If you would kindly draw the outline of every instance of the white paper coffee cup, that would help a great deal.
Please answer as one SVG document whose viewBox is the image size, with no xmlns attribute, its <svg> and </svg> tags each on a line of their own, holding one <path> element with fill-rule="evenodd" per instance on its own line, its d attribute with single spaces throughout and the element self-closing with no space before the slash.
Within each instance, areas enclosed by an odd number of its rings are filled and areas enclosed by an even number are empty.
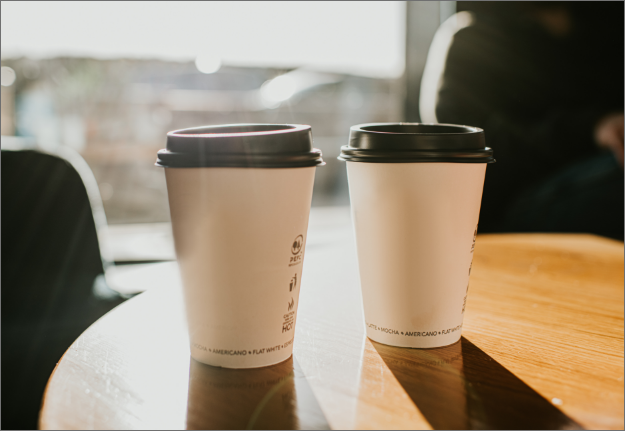
<svg viewBox="0 0 625 431">
<path fill-rule="evenodd" d="M 173 132 L 168 135 L 168 150 L 159 152 L 159 164 L 165 168 L 174 240 L 182 278 L 192 358 L 207 364 L 231 368 L 247 368 L 267 366 L 288 359 L 292 353 L 308 221 L 316 166 L 322 164 L 320 151 L 312 149 L 310 127 L 285 125 L 230 125 Z M 176 159 L 186 149 L 190 150 Z"/>
<path fill-rule="evenodd" d="M 407 124 L 396 125 L 378 124 L 352 127 L 350 146 L 343 147 L 341 159 L 346 160 L 351 204 L 356 240 L 367 336 L 377 342 L 402 347 L 429 348 L 452 344 L 460 340 L 486 166 L 492 160 L 492 151 L 484 147 L 483 132 L 479 129 L 460 126 Z"/>
</svg>

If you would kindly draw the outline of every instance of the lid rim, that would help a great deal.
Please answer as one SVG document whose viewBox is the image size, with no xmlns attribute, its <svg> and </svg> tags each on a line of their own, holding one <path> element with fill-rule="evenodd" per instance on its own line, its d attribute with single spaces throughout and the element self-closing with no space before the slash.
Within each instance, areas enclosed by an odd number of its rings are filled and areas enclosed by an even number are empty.
<svg viewBox="0 0 625 431">
<path fill-rule="evenodd" d="M 158 167 L 175 169 L 196 168 L 261 168 L 265 169 L 274 168 L 299 168 L 323 166 L 327 163 L 321 160 L 306 162 L 285 164 L 269 163 L 250 163 L 246 164 L 238 163 L 230 163 L 224 162 L 220 163 L 186 164 L 183 165 L 169 164 L 157 159 L 154 165 Z"/>
<path fill-rule="evenodd" d="M 338 159 L 343 161 L 389 163 L 440 161 L 494 163 L 493 151 L 485 145 L 484 133 L 483 129 L 477 127 L 444 123 L 370 123 L 351 126 L 348 145 L 342 146 Z"/>
<path fill-rule="evenodd" d="M 350 131 L 356 131 L 364 133 L 396 135 L 401 136 L 445 136 L 452 135 L 452 136 L 481 134 L 485 130 L 474 126 L 453 124 L 449 123 L 422 123 L 401 122 L 397 123 L 368 123 L 352 126 L 350 127 Z M 465 128 L 465 132 L 450 133 L 438 132 L 388 132 L 376 130 L 366 130 L 365 127 L 384 127 L 387 126 L 427 126 L 456 128 L 458 129 Z"/>
<path fill-rule="evenodd" d="M 439 157 L 415 158 L 411 159 L 405 158 L 372 158 L 350 157 L 339 156 L 337 159 L 345 162 L 366 163 L 446 163 L 484 163 L 489 164 L 497 162 L 492 156 L 488 157 L 477 157 L 473 158 L 467 157 Z"/>
<path fill-rule="evenodd" d="M 166 149 L 159 150 L 155 166 L 176 168 L 193 167 L 282 167 L 286 168 L 293 167 L 298 167 L 321 166 L 325 164 L 322 158 L 322 152 L 318 149 L 314 148 L 308 153 L 285 153 L 277 155 L 272 153 L 257 154 L 225 153 L 209 153 L 207 154 L 170 152 Z"/>
<path fill-rule="evenodd" d="M 372 151 L 356 151 L 343 147 L 341 154 L 337 158 L 342 161 L 369 163 L 412 163 L 435 162 L 472 163 L 494 163 L 493 151 L 489 148 L 479 151 L 397 151 L 372 154 Z"/>
<path fill-rule="evenodd" d="M 158 152 L 156 165 L 164 167 L 286 167 L 320 166 L 324 164 L 321 151 L 312 147 L 312 129 L 310 125 L 295 124 L 241 123 L 197 127 L 177 130 L 167 133 L 167 147 Z"/>
<path fill-rule="evenodd" d="M 262 136 L 277 134 L 296 133 L 311 130 L 311 126 L 307 125 L 287 124 L 244 123 L 239 124 L 231 124 L 208 126 L 202 126 L 198 127 L 174 130 L 167 133 L 167 137 L 186 138 L 194 139 L 201 138 L 206 138 L 210 139 L 215 138 L 234 138 L 239 137 Z M 245 132 L 221 133 L 179 133 L 186 131 L 199 130 L 233 128 L 239 127 L 241 128 L 259 126 L 275 126 L 286 126 L 288 128 L 267 130 L 261 130 Z"/>
</svg>

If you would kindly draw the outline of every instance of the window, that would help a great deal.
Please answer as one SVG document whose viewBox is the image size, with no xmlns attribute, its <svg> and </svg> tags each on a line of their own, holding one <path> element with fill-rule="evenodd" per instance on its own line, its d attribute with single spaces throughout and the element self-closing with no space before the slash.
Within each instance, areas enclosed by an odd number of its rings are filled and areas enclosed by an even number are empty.
<svg viewBox="0 0 625 431">
<path fill-rule="evenodd" d="M 280 2 L 62 3 L 2 2 L 2 75 L 2 133 L 32 138 L 40 148 L 52 150 L 61 145 L 76 149 L 89 164 L 99 184 L 109 224 L 169 221 L 169 215 L 163 171 L 154 166 L 156 151 L 165 146 L 165 134 L 170 130 L 203 125 L 250 122 L 257 123 L 300 123 L 312 125 L 315 145 L 323 151 L 327 165 L 317 171 L 313 206 L 349 204 L 344 164 L 336 160 L 340 146 L 346 143 L 350 125 L 368 122 L 388 122 L 401 120 L 405 94 L 402 81 L 405 53 L 405 4 L 401 2 Z M 14 82 L 5 86 L 5 70 L 14 72 Z"/>
</svg>

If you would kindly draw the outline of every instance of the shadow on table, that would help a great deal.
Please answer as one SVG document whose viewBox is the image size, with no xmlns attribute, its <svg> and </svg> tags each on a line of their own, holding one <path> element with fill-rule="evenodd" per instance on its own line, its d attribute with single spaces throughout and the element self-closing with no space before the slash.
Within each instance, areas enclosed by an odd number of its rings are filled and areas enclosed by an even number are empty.
<svg viewBox="0 0 625 431">
<path fill-rule="evenodd" d="M 394 347 L 372 342 L 374 347 L 409 396 L 434 429 L 579 429 L 583 428 L 509 371 L 468 340 L 462 336 L 461 341 L 453 345 L 435 349 L 408 349 Z"/>
<path fill-rule="evenodd" d="M 255 369 L 229 369 L 209 366 L 191 359 L 187 412 L 187 429 L 330 429 L 325 417 L 309 385 L 296 360 L 291 357 L 286 361 L 272 366 Z"/>
</svg>

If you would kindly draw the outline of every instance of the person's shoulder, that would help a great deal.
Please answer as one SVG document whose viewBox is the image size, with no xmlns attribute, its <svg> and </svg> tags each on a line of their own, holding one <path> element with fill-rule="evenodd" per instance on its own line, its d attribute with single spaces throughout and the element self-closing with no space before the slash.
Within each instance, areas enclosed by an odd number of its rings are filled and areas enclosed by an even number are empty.
<svg viewBox="0 0 625 431">
<path fill-rule="evenodd" d="M 514 40 L 515 33 L 518 34 L 518 23 L 513 20 L 507 19 L 498 19 L 490 15 L 465 11 L 456 14 L 457 23 L 451 42 L 453 44 L 474 44 L 478 45 L 482 48 L 487 48 L 492 45 Z"/>
<path fill-rule="evenodd" d="M 448 60 L 452 61 L 459 60 L 463 62 L 483 61 L 488 63 L 499 62 L 504 58 L 509 58 L 517 56 L 531 56 L 531 50 L 541 43 L 541 36 L 537 33 L 534 25 L 521 17 L 507 16 L 497 16 L 489 14 L 464 11 L 457 14 L 460 25 L 456 25 L 452 35 L 448 40 Z"/>
</svg>

